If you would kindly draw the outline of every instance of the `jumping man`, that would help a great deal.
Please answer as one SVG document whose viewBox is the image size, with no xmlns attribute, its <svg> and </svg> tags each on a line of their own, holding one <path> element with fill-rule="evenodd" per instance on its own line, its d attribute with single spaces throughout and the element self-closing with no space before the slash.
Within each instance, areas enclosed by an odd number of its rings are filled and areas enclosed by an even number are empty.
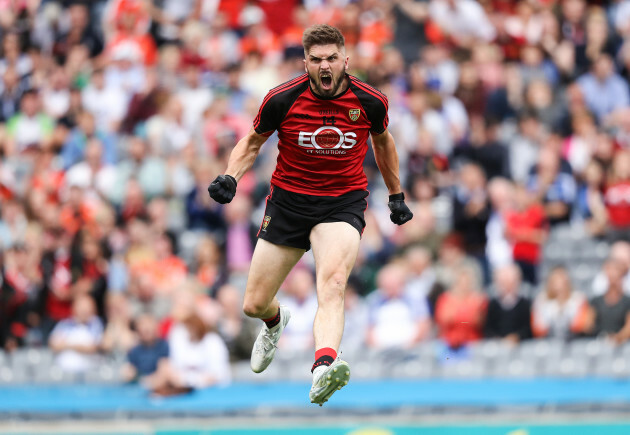
<svg viewBox="0 0 630 435">
<path fill-rule="evenodd" d="M 217 177 L 208 188 L 210 196 L 219 203 L 229 203 L 235 195 L 238 181 L 252 166 L 264 142 L 277 129 L 279 139 L 277 165 L 271 179 L 271 187 L 252 260 L 244 298 L 244 311 L 248 316 L 262 319 L 264 324 L 255 342 L 251 357 L 251 369 L 257 373 L 264 371 L 273 359 L 280 336 L 290 318 L 290 311 L 278 302 L 276 294 L 288 274 L 305 252 L 312 247 L 315 261 L 318 308 L 314 322 L 315 360 L 312 368 L 313 382 L 309 396 L 312 403 L 323 405 L 335 391 L 348 383 L 350 372 L 348 363 L 336 357 L 344 327 L 344 293 L 349 275 L 357 257 L 361 235 L 365 226 L 364 213 L 367 206 L 367 178 L 362 168 L 370 134 L 377 164 L 389 192 L 390 219 L 400 226 L 414 216 L 405 203 L 399 179 L 399 161 L 393 137 L 388 131 L 388 100 L 384 94 L 347 73 L 348 63 L 343 36 L 338 29 L 328 25 L 315 25 L 305 30 L 303 37 L 306 73 L 271 90 L 263 101 L 251 131 L 237 143 L 230 156 L 226 173 Z"/>
</svg>

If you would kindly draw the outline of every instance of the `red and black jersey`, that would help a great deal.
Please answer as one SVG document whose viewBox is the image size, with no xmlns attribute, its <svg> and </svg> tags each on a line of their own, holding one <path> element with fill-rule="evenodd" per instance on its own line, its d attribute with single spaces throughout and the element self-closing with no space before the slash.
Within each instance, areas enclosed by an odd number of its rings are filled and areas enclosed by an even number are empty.
<svg viewBox="0 0 630 435">
<path fill-rule="evenodd" d="M 257 134 L 270 135 L 277 129 L 279 140 L 279 153 L 276 168 L 270 183 L 289 191 L 318 196 L 338 196 L 348 192 L 367 189 L 367 179 L 363 170 L 363 163 L 366 153 L 369 133 L 380 134 L 386 130 L 388 123 L 388 100 L 384 94 L 353 76 L 347 75 L 349 86 L 344 92 L 331 98 L 326 98 L 316 95 L 309 85 L 309 75 L 305 74 L 271 90 L 265 98 L 254 121 L 254 128 Z"/>
</svg>

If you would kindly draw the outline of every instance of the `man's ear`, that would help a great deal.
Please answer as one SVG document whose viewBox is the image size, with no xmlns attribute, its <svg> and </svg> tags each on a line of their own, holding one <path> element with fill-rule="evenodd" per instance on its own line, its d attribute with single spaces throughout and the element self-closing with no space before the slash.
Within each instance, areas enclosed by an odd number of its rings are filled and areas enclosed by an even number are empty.
<svg viewBox="0 0 630 435">
<path fill-rule="evenodd" d="M 304 69 L 306 73 L 307 72 L 308 74 L 308 70 L 306 64 L 306 59 L 303 60 L 304 65 Z"/>
<path fill-rule="evenodd" d="M 345 68 L 346 72 L 348 70 L 349 60 L 349 56 L 346 56 L 345 61 Z"/>
</svg>

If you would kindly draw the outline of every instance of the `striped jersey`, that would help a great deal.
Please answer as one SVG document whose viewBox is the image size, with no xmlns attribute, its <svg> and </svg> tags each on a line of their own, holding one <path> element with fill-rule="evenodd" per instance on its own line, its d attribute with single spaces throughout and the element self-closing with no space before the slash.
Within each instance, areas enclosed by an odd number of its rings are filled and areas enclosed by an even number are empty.
<svg viewBox="0 0 630 435">
<path fill-rule="evenodd" d="M 347 74 L 349 85 L 345 92 L 330 98 L 325 98 L 314 93 L 309 85 L 308 75 L 304 74 L 271 90 L 264 99 L 253 125 L 256 133 L 268 136 L 277 130 L 279 139 L 277 165 L 271 180 L 272 184 L 293 192 L 318 196 L 338 196 L 351 191 L 367 189 L 367 180 L 363 168 L 363 163 L 367 150 L 367 141 L 370 133 L 381 134 L 386 130 L 388 123 L 388 100 L 384 94 L 353 76 Z"/>
</svg>

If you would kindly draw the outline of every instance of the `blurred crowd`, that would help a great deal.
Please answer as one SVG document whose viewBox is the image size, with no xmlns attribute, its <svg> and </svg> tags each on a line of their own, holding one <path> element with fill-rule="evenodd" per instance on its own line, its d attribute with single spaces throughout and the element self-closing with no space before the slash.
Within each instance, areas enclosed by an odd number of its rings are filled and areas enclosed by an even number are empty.
<svg viewBox="0 0 630 435">
<path fill-rule="evenodd" d="M 102 355 L 126 355 L 125 378 L 166 394 L 230 382 L 230 362 L 248 358 L 259 324 L 241 313 L 242 292 L 276 157 L 275 135 L 266 143 L 253 169 L 240 181 L 236 199 L 225 207 L 208 199 L 207 183 L 224 170 L 231 147 L 247 132 L 268 89 L 303 73 L 302 30 L 315 22 L 337 25 L 345 35 L 351 73 L 382 90 L 389 98 L 390 127 L 400 154 L 401 180 L 416 217 L 400 229 L 388 221 L 387 192 L 370 152 L 364 163 L 371 193 L 361 248 L 346 296 L 347 321 L 342 348 L 410 348 L 420 341 L 437 337 L 454 350 L 485 337 L 515 342 L 534 337 L 606 336 L 620 343 L 630 338 L 630 77 L 630 0 L 264 0 L 0 0 L 0 346 L 9 352 L 21 346 L 49 346 L 63 370 L 80 372 L 92 369 Z M 541 277 L 542 253 L 550 233 L 565 225 L 585 227 L 588 236 L 610 244 L 610 255 L 589 288 L 576 288 L 571 279 L 572 264 L 555 264 Z M 316 308 L 312 258 L 308 253 L 288 278 L 279 297 L 294 313 L 280 344 L 284 349 L 312 350 L 311 326 Z"/>
</svg>

